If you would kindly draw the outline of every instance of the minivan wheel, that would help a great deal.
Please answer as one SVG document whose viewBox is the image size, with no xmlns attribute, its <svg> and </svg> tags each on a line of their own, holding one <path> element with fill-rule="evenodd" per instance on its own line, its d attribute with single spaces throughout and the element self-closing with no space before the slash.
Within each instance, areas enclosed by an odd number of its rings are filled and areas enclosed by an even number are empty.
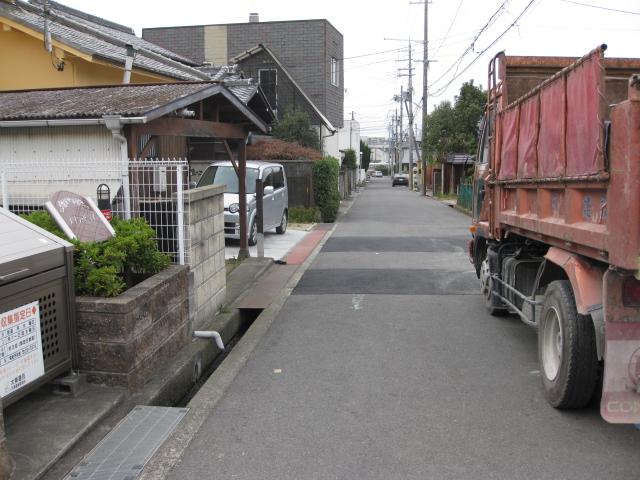
<svg viewBox="0 0 640 480">
<path fill-rule="evenodd" d="M 257 225 L 255 221 L 254 220 L 251 224 L 249 231 L 248 240 L 248 245 L 251 246 L 255 246 L 257 243 L 257 236 L 258 234 L 257 229 Z"/>
<path fill-rule="evenodd" d="M 277 228 L 276 226 L 276 233 L 279 234 L 283 234 L 286 232 L 288 224 L 288 213 L 286 209 L 285 209 L 282 216 L 281 223 Z"/>
<path fill-rule="evenodd" d="M 546 290 L 542 313 L 538 330 L 538 354 L 541 374 L 545 397 L 552 406 L 560 409 L 583 408 L 590 402 L 598 381 L 598 364 L 593 323 L 589 317 L 578 314 L 573 293 L 569 282 L 565 280 L 551 282 Z"/>
</svg>

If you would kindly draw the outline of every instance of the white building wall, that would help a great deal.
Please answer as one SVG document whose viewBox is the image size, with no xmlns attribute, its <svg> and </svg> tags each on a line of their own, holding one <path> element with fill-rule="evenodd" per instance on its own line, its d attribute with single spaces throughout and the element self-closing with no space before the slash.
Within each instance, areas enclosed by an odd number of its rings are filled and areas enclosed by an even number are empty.
<svg viewBox="0 0 640 480">
<path fill-rule="evenodd" d="M 344 120 L 344 126 L 333 135 L 324 137 L 323 142 L 323 149 L 324 155 L 330 155 L 342 161 L 343 151 L 352 148 L 356 153 L 357 164 L 360 165 L 360 123 L 356 120 Z M 327 135 L 328 131 L 322 135 Z"/>
<path fill-rule="evenodd" d="M 57 190 L 69 190 L 79 194 L 95 197 L 99 183 L 108 183 L 113 196 L 121 184 L 120 172 L 121 156 L 120 145 L 107 128 L 101 125 L 87 126 L 34 127 L 16 128 L 0 128 L 0 174 L 4 173 L 10 197 L 35 199 L 48 197 Z"/>
</svg>

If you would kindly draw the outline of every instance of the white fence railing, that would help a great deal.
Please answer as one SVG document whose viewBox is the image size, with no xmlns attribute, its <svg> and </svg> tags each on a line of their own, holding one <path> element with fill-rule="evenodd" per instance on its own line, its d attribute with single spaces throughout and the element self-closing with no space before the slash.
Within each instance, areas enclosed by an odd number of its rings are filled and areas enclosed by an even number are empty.
<svg viewBox="0 0 640 480">
<path fill-rule="evenodd" d="M 108 187 L 110 208 L 114 216 L 122 218 L 143 217 L 154 228 L 159 249 L 172 256 L 174 262 L 181 264 L 190 263 L 190 239 L 185 224 L 189 214 L 189 203 L 185 204 L 183 192 L 189 188 L 189 173 L 188 162 L 182 159 L 130 160 L 126 164 L 118 161 L 60 159 L 46 161 L 34 160 L 30 162 L 0 162 L 0 199 L 2 206 L 18 214 L 28 213 L 42 209 L 53 193 L 64 190 L 90 197 L 96 204 L 100 204 L 97 192 L 99 188 Z"/>
</svg>

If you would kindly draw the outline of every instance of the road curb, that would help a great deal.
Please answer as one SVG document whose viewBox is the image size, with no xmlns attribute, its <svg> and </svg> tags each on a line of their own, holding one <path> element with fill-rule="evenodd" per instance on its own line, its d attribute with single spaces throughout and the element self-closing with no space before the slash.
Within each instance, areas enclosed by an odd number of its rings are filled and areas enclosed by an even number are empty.
<svg viewBox="0 0 640 480">
<path fill-rule="evenodd" d="M 189 411 L 173 433 L 149 461 L 140 476 L 138 480 L 158 480 L 165 479 L 182 458 L 194 438 L 215 407 L 222 398 L 248 359 L 250 355 L 269 329 L 281 309 L 302 276 L 314 260 L 328 239 L 334 233 L 337 223 L 333 226 L 318 243 L 312 252 L 291 277 L 276 299 L 257 318 L 225 359 L 188 404 Z"/>
</svg>

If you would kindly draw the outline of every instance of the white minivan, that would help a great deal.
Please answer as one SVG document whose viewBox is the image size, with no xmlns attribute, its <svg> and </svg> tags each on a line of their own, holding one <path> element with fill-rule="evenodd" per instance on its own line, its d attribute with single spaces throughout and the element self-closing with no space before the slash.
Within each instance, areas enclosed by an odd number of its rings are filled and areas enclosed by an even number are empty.
<svg viewBox="0 0 640 480">
<path fill-rule="evenodd" d="M 270 229 L 274 229 L 279 234 L 284 234 L 287 228 L 288 218 L 288 191 L 283 165 L 264 161 L 246 161 L 247 218 L 248 232 L 248 245 L 255 245 L 257 241 L 255 183 L 256 179 L 262 179 L 264 188 L 263 206 L 264 212 L 264 219 L 263 224 L 265 232 Z M 196 186 L 200 187 L 213 184 L 222 184 L 226 185 L 224 196 L 224 230 L 226 238 L 240 239 L 239 222 L 239 182 L 231 161 L 219 161 L 213 163 L 206 168 Z"/>
</svg>

